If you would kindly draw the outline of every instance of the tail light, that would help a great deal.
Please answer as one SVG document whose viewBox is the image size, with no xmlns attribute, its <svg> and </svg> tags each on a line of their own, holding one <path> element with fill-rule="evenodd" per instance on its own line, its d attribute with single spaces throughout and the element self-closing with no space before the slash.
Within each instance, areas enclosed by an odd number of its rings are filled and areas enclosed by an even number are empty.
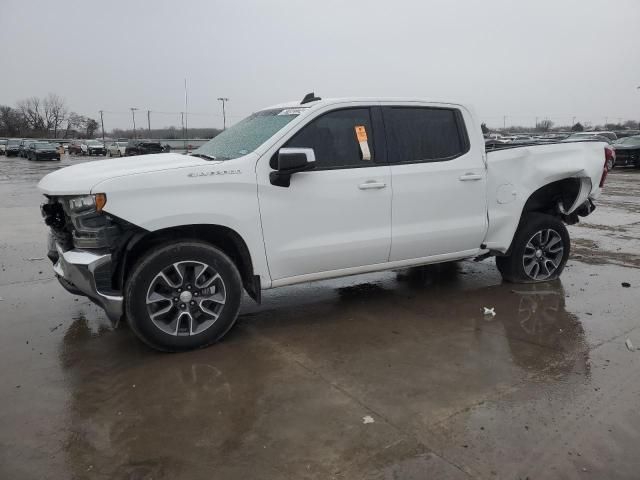
<svg viewBox="0 0 640 480">
<path fill-rule="evenodd" d="M 608 166 L 611 162 L 612 168 L 615 161 L 615 152 L 613 148 L 609 146 L 605 146 L 605 159 L 603 167 L 603 173 L 600 182 L 599 186 L 601 189 L 604 185 L 609 170 Z"/>
</svg>

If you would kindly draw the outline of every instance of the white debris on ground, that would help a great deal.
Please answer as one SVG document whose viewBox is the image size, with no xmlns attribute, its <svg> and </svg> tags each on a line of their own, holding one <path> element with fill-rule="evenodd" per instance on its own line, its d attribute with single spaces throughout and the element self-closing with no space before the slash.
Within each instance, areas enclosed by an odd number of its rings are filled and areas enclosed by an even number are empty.
<svg viewBox="0 0 640 480">
<path fill-rule="evenodd" d="M 375 421 L 373 417 L 369 415 L 367 415 L 363 417 L 362 416 L 363 424 L 367 424 L 374 423 Z"/>
<path fill-rule="evenodd" d="M 630 339 L 627 338 L 625 342 L 626 346 L 629 351 L 635 351 L 635 348 L 632 343 Z"/>
<path fill-rule="evenodd" d="M 487 308 L 489 307 L 483 307 L 485 316 L 492 316 L 492 317 L 496 315 L 495 311 L 495 307 Z"/>
</svg>

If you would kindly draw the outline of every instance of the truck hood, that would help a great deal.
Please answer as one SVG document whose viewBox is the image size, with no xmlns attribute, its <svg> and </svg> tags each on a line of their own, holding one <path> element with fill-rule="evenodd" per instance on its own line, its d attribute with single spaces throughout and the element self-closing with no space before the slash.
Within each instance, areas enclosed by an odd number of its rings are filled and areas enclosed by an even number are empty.
<svg viewBox="0 0 640 480">
<path fill-rule="evenodd" d="M 67 167 L 48 174 L 39 182 L 38 187 L 41 192 L 48 195 L 78 195 L 90 193 L 93 187 L 102 181 L 114 178 L 144 173 L 218 163 L 196 157 L 173 153 L 157 154 L 134 156 L 117 159 L 112 159 L 88 162 Z"/>
</svg>

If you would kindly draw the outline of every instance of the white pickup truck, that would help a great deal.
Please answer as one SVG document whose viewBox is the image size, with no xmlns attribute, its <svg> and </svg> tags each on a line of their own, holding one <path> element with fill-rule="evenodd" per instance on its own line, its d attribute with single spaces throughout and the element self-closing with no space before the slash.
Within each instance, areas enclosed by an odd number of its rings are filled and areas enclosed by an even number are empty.
<svg viewBox="0 0 640 480">
<path fill-rule="evenodd" d="M 569 255 L 570 241 L 564 223 L 574 223 L 594 209 L 592 199 L 598 196 L 607 173 L 604 143 L 589 142 L 523 146 L 486 153 L 480 126 L 472 111 L 461 104 L 401 99 L 321 99 L 309 94 L 300 102 L 277 105 L 255 113 L 225 131 L 189 155 L 167 153 L 85 163 L 58 170 L 44 177 L 38 186 L 46 198 L 41 211 L 50 230 L 49 255 L 60 283 L 70 292 L 91 298 L 115 321 L 125 318 L 135 333 L 150 346 L 169 352 L 206 346 L 221 338 L 234 325 L 244 290 L 259 303 L 262 290 L 297 283 L 396 268 L 493 256 L 504 279 L 514 282 L 538 282 L 554 279 L 561 273 Z"/>
</svg>

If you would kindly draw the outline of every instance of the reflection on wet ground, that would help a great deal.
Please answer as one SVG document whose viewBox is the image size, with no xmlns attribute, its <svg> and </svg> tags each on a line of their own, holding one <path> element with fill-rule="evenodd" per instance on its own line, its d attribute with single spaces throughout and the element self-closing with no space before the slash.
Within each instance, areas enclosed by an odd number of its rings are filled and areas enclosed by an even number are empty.
<svg viewBox="0 0 640 480">
<path fill-rule="evenodd" d="M 0 191 L 11 194 L 9 205 L 0 205 L 0 220 L 16 227 L 0 237 L 2 276 L 0 280 L 1 357 L 0 478 L 125 478 L 129 479 L 292 478 L 448 478 L 638 478 L 637 443 L 639 439 L 640 353 L 628 351 L 624 343 L 628 337 L 640 345 L 639 269 L 621 262 L 605 262 L 595 265 L 572 259 L 561 281 L 535 285 L 502 284 L 492 261 L 465 262 L 366 275 L 266 291 L 262 306 L 246 300 L 237 326 L 222 343 L 204 350 L 178 355 L 157 354 L 144 347 L 123 327 L 113 330 L 99 309 L 62 291 L 43 262 L 26 260 L 40 255 L 42 227 L 36 215 L 20 221 L 23 205 L 37 206 L 33 174 L 14 161 L 12 174 L 20 182 L 0 182 Z M 616 215 L 590 218 L 594 225 L 628 219 L 624 205 Z M 593 234 L 607 257 L 605 229 L 578 227 Z M 496 316 L 483 315 L 483 307 L 495 308 Z M 18 234 L 28 234 L 26 243 L 19 240 Z"/>
</svg>

